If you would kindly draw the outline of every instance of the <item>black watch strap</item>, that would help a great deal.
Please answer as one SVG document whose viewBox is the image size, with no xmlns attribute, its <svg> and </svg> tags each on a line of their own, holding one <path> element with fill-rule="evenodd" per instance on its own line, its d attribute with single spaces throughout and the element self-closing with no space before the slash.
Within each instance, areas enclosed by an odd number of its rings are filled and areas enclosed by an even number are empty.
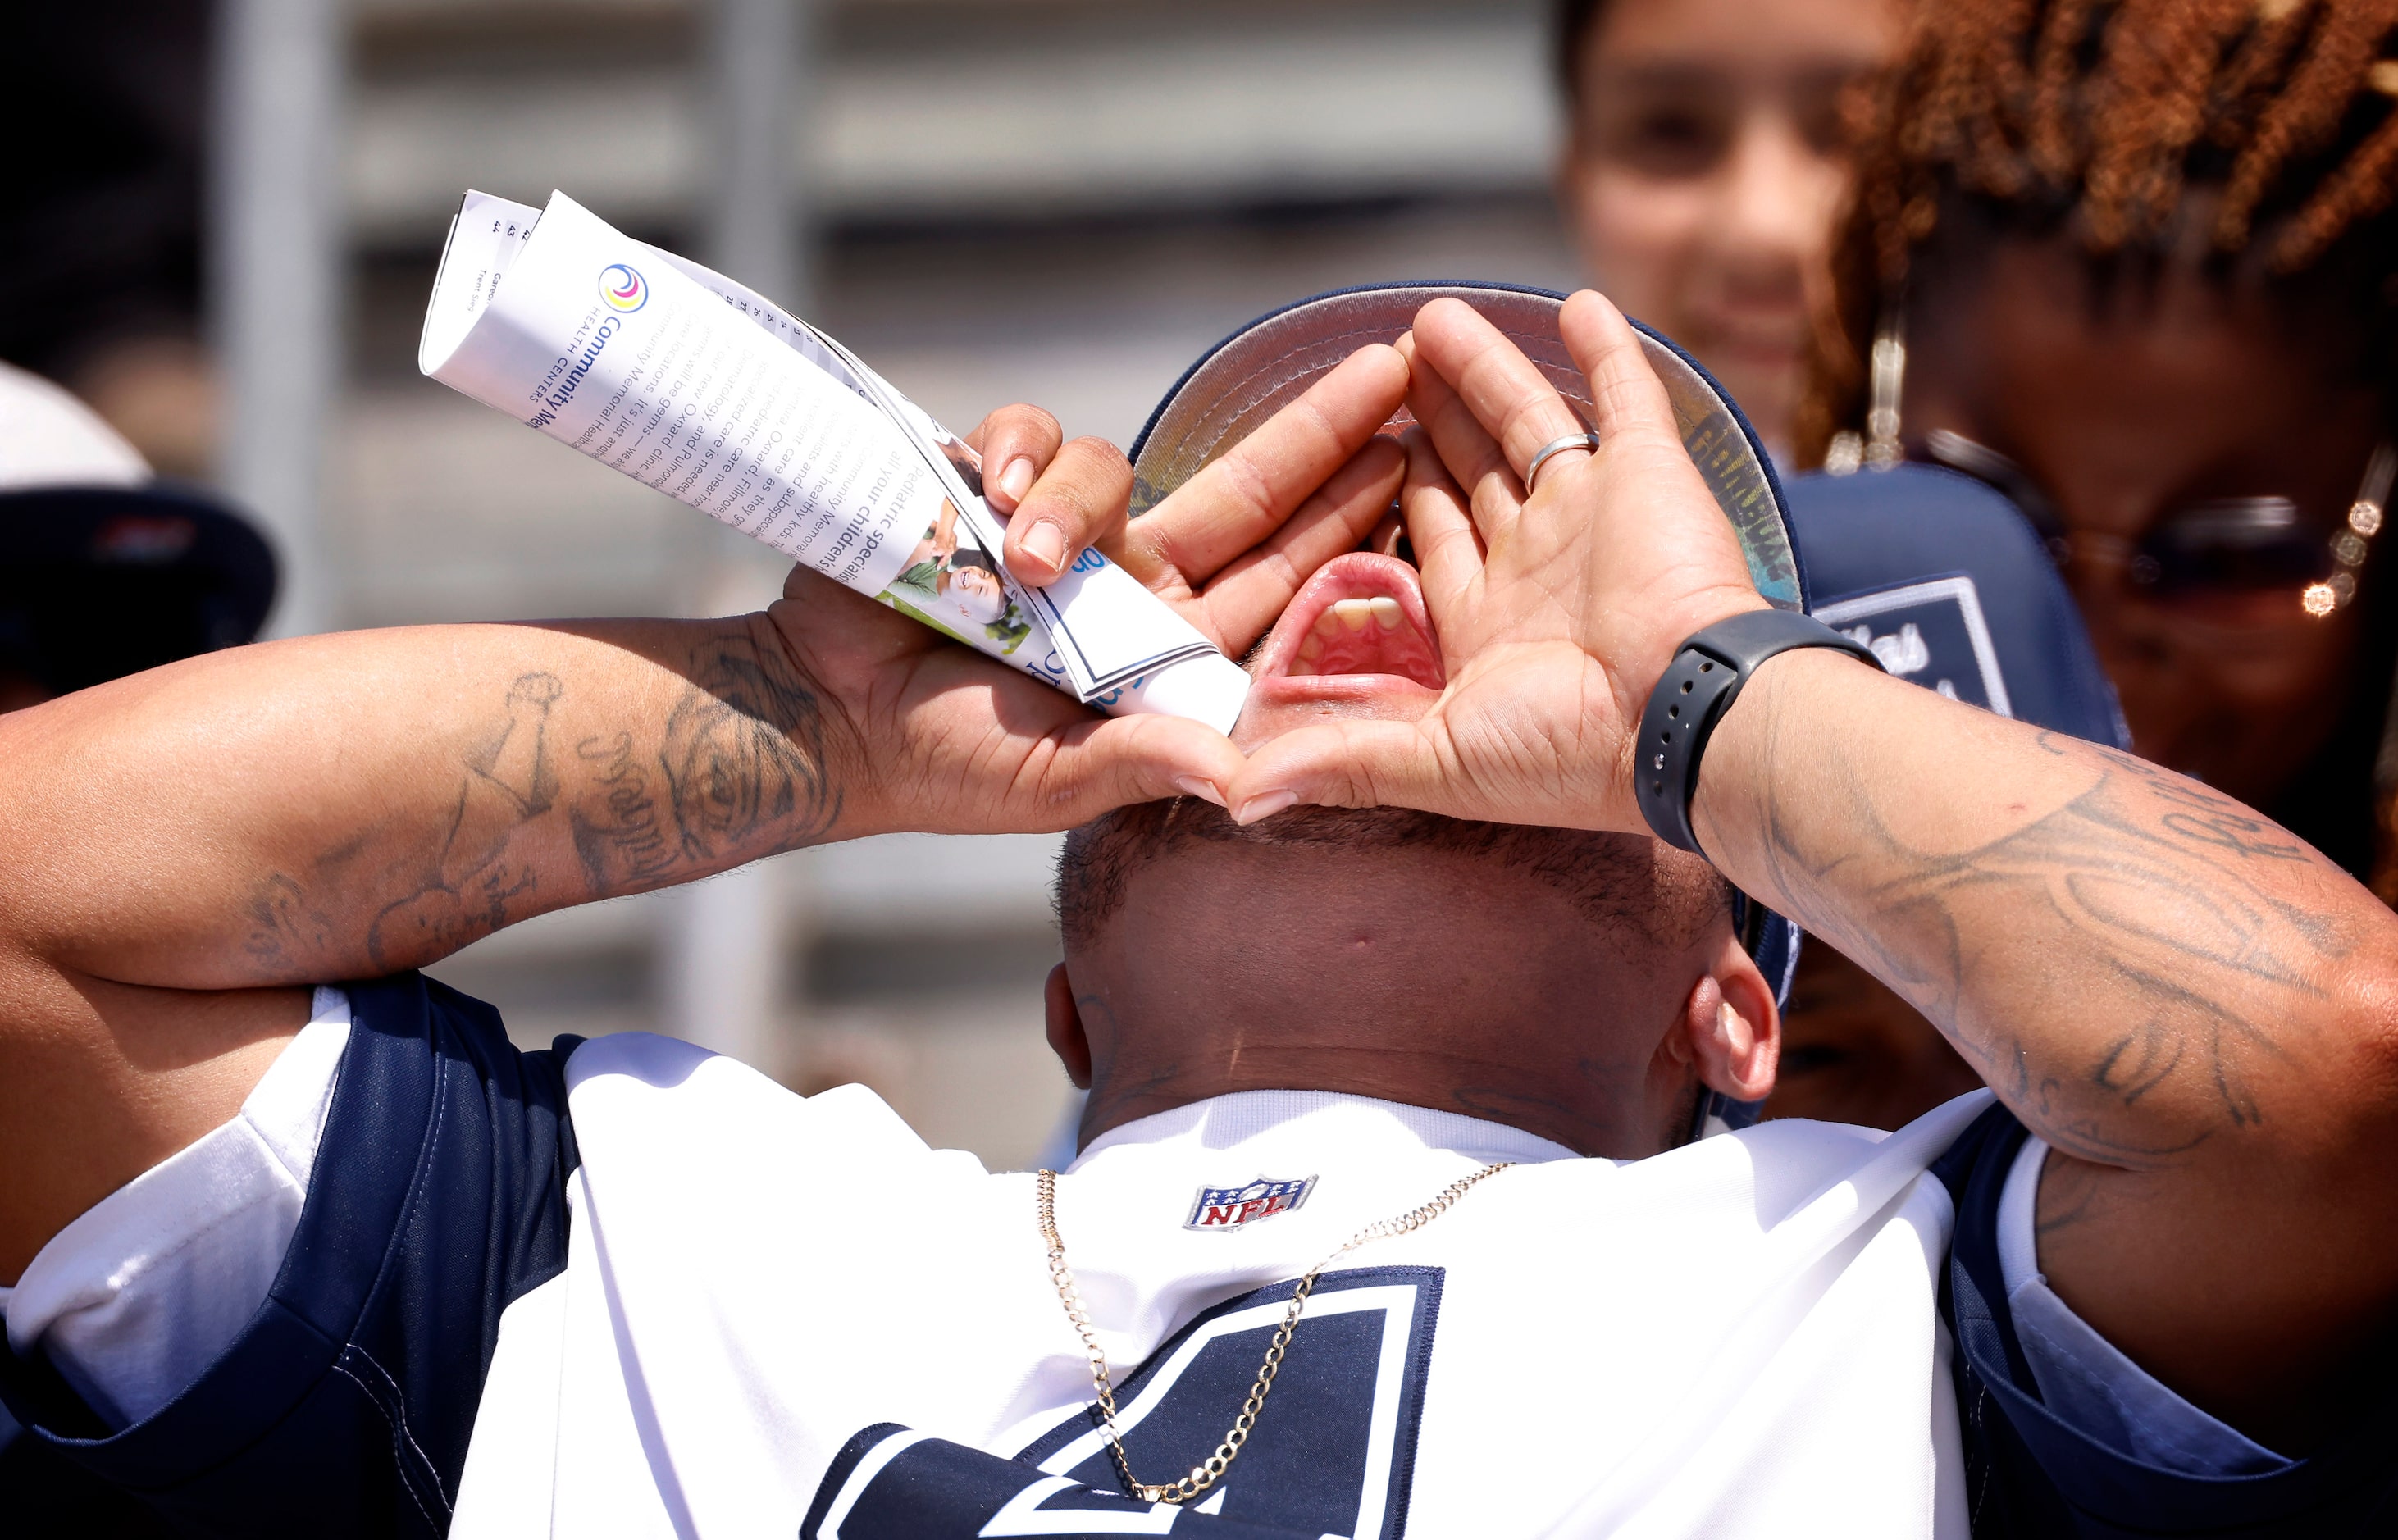
<svg viewBox="0 0 2398 1540">
<path fill-rule="evenodd" d="M 1866 645 L 1803 614 L 1771 609 L 1742 613 L 1705 628 L 1686 640 L 1650 693 L 1643 715 L 1636 765 L 1636 793 L 1644 817 L 1658 839 L 1703 856 L 1688 817 L 1701 760 L 1712 732 L 1746 681 L 1768 660 L 1793 648 L 1824 647 L 1849 653 L 1879 669 L 1879 661 Z"/>
</svg>

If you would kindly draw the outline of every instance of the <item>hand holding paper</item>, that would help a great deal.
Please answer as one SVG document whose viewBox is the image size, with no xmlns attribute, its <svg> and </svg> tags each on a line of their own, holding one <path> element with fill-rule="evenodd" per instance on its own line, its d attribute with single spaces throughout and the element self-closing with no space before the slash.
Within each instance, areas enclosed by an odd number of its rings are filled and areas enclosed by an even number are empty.
<svg viewBox="0 0 2398 1540">
<path fill-rule="evenodd" d="M 423 371 L 772 546 L 842 584 L 1112 714 L 1180 714 L 1228 731 L 1246 693 L 1246 678 L 1214 644 L 1097 550 L 1084 549 L 1052 585 L 1033 589 L 1015 581 L 1000 561 L 1006 524 L 982 494 L 982 459 L 832 340 L 721 275 L 620 234 L 559 193 L 545 211 L 469 193 L 452 227 L 419 348 Z"/>
<path fill-rule="evenodd" d="M 854 759 L 841 826 L 843 836 L 889 829 L 953 833 L 1071 826 L 1113 806 L 1184 793 L 1219 803 L 1242 762 L 1230 741 L 1201 724 L 1148 712 L 1100 722 L 1064 695 L 998 668 L 802 566 L 789 574 L 785 600 L 768 612 L 786 651 L 838 721 Z M 1406 388 L 1406 367 L 1392 348 L 1367 349 L 1259 429 L 1241 446 L 1132 525 L 1099 541 L 1227 654 L 1245 653 L 1316 567 L 1355 546 L 1391 503 L 1405 466 L 1396 441 L 1376 436 Z M 1026 503 L 1052 485 L 1086 492 L 1098 477 L 1061 459 L 1044 471 Z"/>
<path fill-rule="evenodd" d="M 938 426 L 838 344 L 731 280 L 618 233 L 560 194 L 545 211 L 470 193 L 454 224 L 425 322 L 419 364 L 432 376 L 798 559 L 773 625 L 852 758 L 842 831 L 1060 827 L 1117 803 L 1184 791 L 1216 798 L 1239 763 L 1225 739 L 1249 687 L 1235 663 L 1317 566 L 1355 546 L 1393 500 L 1403 466 L 1396 444 L 1375 437 L 1405 398 L 1408 372 L 1394 349 L 1368 347 L 1131 528 L 1122 522 L 1130 476 L 1120 453 L 1089 439 L 1061 445 L 1054 420 L 1025 407 L 996 413 L 975 437 L 1013 484 L 984 487 L 985 455 Z M 1028 587 L 1000 556 L 1010 533 L 1001 509 L 1095 544 L 1069 556 L 1054 582 Z M 1202 724 L 1094 723 L 1075 701 L 1121 716 L 1182 717 Z M 1052 688 L 1034 689 L 944 642 L 950 638 Z M 875 611 L 854 597 L 869 596 L 913 625 Z"/>
</svg>

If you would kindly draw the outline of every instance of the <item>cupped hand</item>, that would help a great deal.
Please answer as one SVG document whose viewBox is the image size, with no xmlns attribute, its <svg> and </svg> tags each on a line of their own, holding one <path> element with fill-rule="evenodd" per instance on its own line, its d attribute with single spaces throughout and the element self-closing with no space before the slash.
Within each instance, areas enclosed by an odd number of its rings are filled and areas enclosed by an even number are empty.
<svg viewBox="0 0 2398 1540">
<path fill-rule="evenodd" d="M 1664 389 L 1645 359 L 1638 336 L 1609 302 L 1587 290 L 1569 300 L 1560 317 L 1563 338 L 1591 384 L 1601 448 L 1552 455 L 1528 498 L 1521 474 L 1543 444 L 1583 431 L 1583 422 L 1516 346 L 1468 305 L 1449 298 L 1427 304 L 1402 347 L 1412 359 L 1411 408 L 1422 427 L 1410 431 L 1403 507 L 1448 681 L 1435 702 L 1415 721 L 1347 719 L 1298 728 L 1256 748 L 1232 781 L 1230 807 L 1249 822 L 1298 803 L 1340 806 L 1400 805 L 1471 819 L 1643 831 L 1629 771 L 1645 696 L 1685 637 L 1735 612 L 1762 607 L 1732 530 L 1685 453 Z"/>
<path fill-rule="evenodd" d="M 818 734 L 841 800 L 829 838 L 843 839 L 895 831 L 977 833 L 1049 831 L 1071 827 L 1120 804 L 1187 794 L 1219 802 L 1241 760 L 1229 739 L 1199 723 L 1156 715 L 1103 718 L 1064 693 L 1013 670 L 805 567 L 788 578 L 783 598 L 767 611 L 774 633 L 812 713 L 801 725 Z"/>
<path fill-rule="evenodd" d="M 948 832 L 1035 831 L 1069 828 L 1118 805 L 1186 794 L 1221 803 L 1242 759 L 1228 738 L 1196 723 L 1157 715 L 1106 719 L 1064 694 L 959 645 L 802 566 L 769 612 L 774 633 L 815 712 L 842 791 L 835 838 L 897 830 Z M 1151 512 L 1126 526 L 1130 472 L 1121 453 L 1095 439 L 1062 442 L 1054 419 L 1031 407 L 996 412 L 970 438 L 985 455 L 987 495 L 1012 515 L 1006 560 L 1021 580 L 1055 578 L 1040 560 L 1046 538 L 1019 549 L 1031 525 L 1050 524 L 1069 552 L 1097 545 L 1233 656 L 1247 649 L 1316 567 L 1356 546 L 1390 505 L 1400 485 L 1405 457 L 1395 440 L 1375 437 L 1404 399 L 1409 371 L 1396 351 L 1378 345 L 1346 361 Z"/>
<path fill-rule="evenodd" d="M 1232 656 L 1239 657 L 1272 626 L 1309 577 L 1333 558 L 1356 549 L 1388 511 L 1400 490 L 1407 458 L 1397 439 L 1378 435 L 1406 400 L 1411 376 L 1405 357 L 1392 346 L 1372 344 L 1358 350 L 1140 518 L 1099 541 L 1100 547 Z"/>
</svg>

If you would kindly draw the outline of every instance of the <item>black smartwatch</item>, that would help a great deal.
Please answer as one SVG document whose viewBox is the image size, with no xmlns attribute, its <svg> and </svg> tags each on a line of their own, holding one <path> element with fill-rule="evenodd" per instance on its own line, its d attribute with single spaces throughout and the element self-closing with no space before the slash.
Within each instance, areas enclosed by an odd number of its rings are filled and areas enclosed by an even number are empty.
<svg viewBox="0 0 2398 1540">
<path fill-rule="evenodd" d="M 1746 681 L 1768 660 L 1793 648 L 1824 647 L 1847 653 L 1880 669 L 1880 661 L 1866 644 L 1799 612 L 1768 609 L 1739 614 L 1704 628 L 1685 641 L 1650 693 L 1643 715 L 1635 766 L 1637 799 L 1650 827 L 1660 840 L 1704 857 L 1691 826 L 1689 813 L 1701 759 L 1712 732 Z"/>
</svg>

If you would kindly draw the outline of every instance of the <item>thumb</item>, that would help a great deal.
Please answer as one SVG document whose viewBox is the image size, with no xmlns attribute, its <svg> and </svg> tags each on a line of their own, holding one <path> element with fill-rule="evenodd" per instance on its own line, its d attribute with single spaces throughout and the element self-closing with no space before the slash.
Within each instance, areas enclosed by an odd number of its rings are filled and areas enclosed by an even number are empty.
<svg viewBox="0 0 2398 1540">
<path fill-rule="evenodd" d="M 1082 823 L 1119 806 L 1189 795 L 1222 805 L 1245 761 L 1228 737 L 1199 723 L 1161 715 L 1138 715 L 1106 720 L 1063 735 L 1055 756 L 1041 769 L 1037 795 L 1061 826 Z"/>
<path fill-rule="evenodd" d="M 1343 807 L 1401 806 L 1463 817 L 1475 816 L 1454 805 L 1460 783 L 1447 767 L 1440 742 L 1419 723 L 1352 720 L 1311 725 L 1283 734 L 1257 749 L 1240 767 L 1226 804 L 1237 823 L 1249 824 L 1300 804 Z"/>
</svg>

